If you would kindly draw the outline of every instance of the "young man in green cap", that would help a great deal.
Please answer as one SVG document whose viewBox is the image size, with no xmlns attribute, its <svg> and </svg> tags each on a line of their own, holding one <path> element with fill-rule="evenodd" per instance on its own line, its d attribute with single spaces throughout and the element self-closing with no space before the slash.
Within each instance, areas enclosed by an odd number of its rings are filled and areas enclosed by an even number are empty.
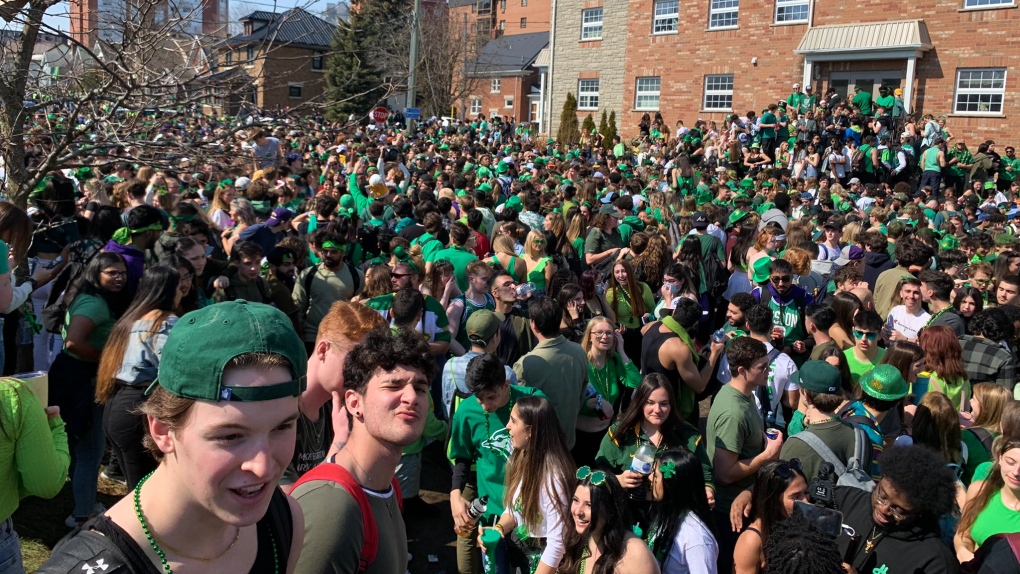
<svg viewBox="0 0 1020 574">
<path fill-rule="evenodd" d="M 404 447 L 415 443 L 423 433 L 427 414 L 429 382 L 435 369 L 435 361 L 426 344 L 415 333 L 404 331 L 392 336 L 388 330 L 371 331 L 346 357 L 343 368 L 344 384 L 343 401 L 349 416 L 349 437 L 342 450 L 302 478 L 291 493 L 304 510 L 306 528 L 305 545 L 298 563 L 298 572 L 343 572 L 390 573 L 407 571 L 407 539 L 394 478 Z M 374 515 L 378 537 L 376 560 L 361 571 L 359 565 L 366 534 L 362 517 L 362 506 L 355 497 L 358 489 L 366 492 L 367 504 Z"/>
<path fill-rule="evenodd" d="M 294 571 L 304 535 L 302 512 L 277 486 L 294 451 L 299 396 L 303 389 L 307 355 L 287 316 L 269 305 L 237 301 L 212 305 L 182 316 L 170 333 L 163 348 L 156 381 L 145 392 L 150 396 L 142 407 L 146 431 L 145 446 L 158 461 L 157 469 L 140 480 L 133 493 L 93 520 L 58 547 L 40 572 L 82 572 L 81 564 L 102 564 L 112 572 L 149 572 L 158 566 L 186 571 L 213 567 L 222 572 L 247 572 L 254 563 L 273 565 L 281 572 Z"/>
<path fill-rule="evenodd" d="M 890 411 L 896 408 L 908 392 L 909 388 L 898 368 L 888 364 L 880 364 L 861 376 L 859 380 L 863 398 L 844 407 L 836 414 L 848 422 L 860 426 L 866 433 L 872 444 L 872 456 L 870 472 L 874 480 L 879 481 L 882 475 L 879 465 L 879 459 L 884 448 L 884 438 L 880 425 Z"/>
</svg>

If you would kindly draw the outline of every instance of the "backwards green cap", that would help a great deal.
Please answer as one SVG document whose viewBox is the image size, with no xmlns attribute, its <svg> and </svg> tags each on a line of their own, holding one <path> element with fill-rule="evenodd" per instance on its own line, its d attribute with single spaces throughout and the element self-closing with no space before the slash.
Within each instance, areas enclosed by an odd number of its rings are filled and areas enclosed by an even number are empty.
<svg viewBox="0 0 1020 574">
<path fill-rule="evenodd" d="M 188 313 L 180 318 L 171 331 L 163 348 L 156 381 L 147 389 L 146 394 L 152 394 L 157 384 L 173 395 L 183 398 L 210 401 L 265 401 L 300 395 L 304 388 L 307 365 L 307 356 L 304 345 L 295 331 L 289 318 L 281 311 L 268 305 L 238 300 L 219 303 Z M 224 369 L 234 358 L 249 353 L 268 353 L 281 355 L 290 362 L 292 380 L 267 386 L 239 387 L 227 387 L 223 385 Z"/>
</svg>

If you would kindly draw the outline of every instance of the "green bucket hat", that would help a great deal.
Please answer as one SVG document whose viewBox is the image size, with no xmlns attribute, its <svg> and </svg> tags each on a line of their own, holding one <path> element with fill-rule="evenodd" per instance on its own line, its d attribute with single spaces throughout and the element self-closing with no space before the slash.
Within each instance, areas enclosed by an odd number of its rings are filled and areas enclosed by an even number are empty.
<svg viewBox="0 0 1020 574">
<path fill-rule="evenodd" d="M 860 387 L 864 393 L 876 399 L 887 401 L 895 401 L 903 398 L 908 392 L 908 386 L 899 369 L 892 365 L 882 363 L 860 377 Z"/>
<path fill-rule="evenodd" d="M 497 174 L 504 174 L 508 172 L 509 170 L 509 166 L 506 162 L 501 162 L 497 165 L 496 170 Z"/>
<path fill-rule="evenodd" d="M 753 189 L 755 185 L 753 179 L 749 178 L 745 178 L 739 182 L 739 187 L 743 189 Z"/>
<path fill-rule="evenodd" d="M 739 209 L 735 209 L 729 216 L 728 219 L 728 223 L 730 227 L 734 226 L 746 217 L 749 213 Z"/>
<path fill-rule="evenodd" d="M 840 371 L 825 361 L 819 360 L 809 360 L 804 363 L 794 377 L 797 384 L 806 391 L 828 394 L 839 394 L 841 386 L 841 376 Z"/>
<path fill-rule="evenodd" d="M 522 206 L 522 202 L 519 196 L 513 195 L 508 198 L 504 204 L 504 208 L 512 208 L 519 212 Z"/>
<path fill-rule="evenodd" d="M 770 273 L 769 269 L 771 262 L 771 258 L 762 256 L 753 265 L 753 281 L 756 283 L 767 283 L 770 278 Z"/>
<path fill-rule="evenodd" d="M 170 333 L 163 348 L 157 377 L 145 394 L 151 394 L 158 385 L 176 397 L 214 402 L 223 401 L 264 401 L 297 396 L 304 390 L 307 356 L 304 345 L 294 330 L 290 319 L 281 311 L 268 305 L 240 300 L 212 305 L 189 313 L 180 318 Z M 281 355 L 290 362 L 292 380 L 271 385 L 247 387 L 228 387 L 223 385 L 224 369 L 234 358 L 249 353 L 269 353 Z"/>
</svg>

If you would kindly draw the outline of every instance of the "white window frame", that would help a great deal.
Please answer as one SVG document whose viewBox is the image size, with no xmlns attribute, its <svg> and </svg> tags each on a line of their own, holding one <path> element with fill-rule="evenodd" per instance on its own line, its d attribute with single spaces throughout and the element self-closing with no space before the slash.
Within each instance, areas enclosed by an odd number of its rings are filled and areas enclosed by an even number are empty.
<svg viewBox="0 0 1020 574">
<path fill-rule="evenodd" d="M 493 78 L 490 82 L 490 93 L 499 93 L 501 90 L 501 80 L 498 78 Z"/>
<path fill-rule="evenodd" d="M 808 23 L 812 0 L 775 0 L 775 5 L 774 24 L 797 24 Z M 787 17 L 781 20 L 780 17 L 780 8 L 803 8 L 803 17 L 794 19 Z"/>
<path fill-rule="evenodd" d="M 597 110 L 599 105 L 599 99 L 600 79 L 596 78 L 590 79 L 578 79 L 578 96 L 577 100 L 578 104 L 577 110 Z M 595 89 L 591 89 L 593 85 Z"/>
<path fill-rule="evenodd" d="M 470 109 L 469 113 L 472 117 L 476 117 L 481 113 L 482 107 L 482 98 L 478 97 L 471 97 L 470 100 Z"/>
<path fill-rule="evenodd" d="M 954 86 L 953 113 L 961 115 L 1002 115 L 1004 111 L 1004 103 L 1006 92 L 1006 68 L 959 68 L 957 72 Z M 978 110 L 960 109 L 960 96 L 969 96 L 976 97 L 975 103 L 979 106 Z M 969 82 L 967 87 L 960 86 L 963 81 Z M 987 105 L 989 109 L 980 109 L 983 105 Z M 999 83 L 1000 87 L 994 87 L 995 83 Z M 999 109 L 990 109 L 995 105 Z M 973 82 L 979 82 L 976 87 Z M 1001 72 L 1001 78 L 997 77 Z M 997 96 L 998 102 L 994 102 Z"/>
<path fill-rule="evenodd" d="M 661 77 L 637 77 L 635 85 L 635 110 L 657 111 L 660 109 Z M 654 104 L 650 101 L 654 98 Z"/>
<path fill-rule="evenodd" d="M 669 34 L 678 32 L 679 10 L 679 0 L 655 0 L 653 7 L 653 23 L 652 34 Z"/>
<path fill-rule="evenodd" d="M 702 109 L 708 111 L 732 111 L 732 103 L 734 78 L 733 74 L 716 74 L 705 76 L 703 94 Z M 729 97 L 730 103 L 728 107 L 722 107 L 714 104 L 710 107 L 709 100 L 709 96 L 718 97 Z M 728 89 L 725 88 L 726 78 L 730 84 Z"/>
<path fill-rule="evenodd" d="M 601 40 L 603 37 L 604 13 L 604 8 L 600 7 L 582 10 L 581 37 L 581 41 L 586 41 Z M 597 21 L 595 18 L 596 12 L 598 16 Z"/>
<path fill-rule="evenodd" d="M 505 108 L 509 109 L 514 107 L 514 97 L 512 96 L 504 96 L 504 108 Z"/>
<path fill-rule="evenodd" d="M 963 9 L 970 10 L 990 9 L 1015 6 L 1016 4 L 1015 0 L 963 0 Z"/>
<path fill-rule="evenodd" d="M 739 23 L 739 0 L 708 0 L 710 5 L 709 8 L 709 30 L 730 29 L 738 27 Z M 724 17 L 723 23 L 716 23 L 717 19 L 721 20 Z M 732 14 L 732 17 L 727 15 Z"/>
</svg>

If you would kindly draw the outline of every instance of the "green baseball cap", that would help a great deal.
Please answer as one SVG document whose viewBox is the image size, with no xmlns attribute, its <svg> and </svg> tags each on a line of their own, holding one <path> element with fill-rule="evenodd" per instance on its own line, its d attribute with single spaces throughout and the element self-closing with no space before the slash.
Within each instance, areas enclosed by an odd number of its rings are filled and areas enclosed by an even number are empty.
<svg viewBox="0 0 1020 574">
<path fill-rule="evenodd" d="M 860 387 L 864 393 L 876 399 L 887 401 L 893 401 L 901 399 L 908 394 L 908 386 L 899 369 L 892 365 L 886 364 L 880 364 L 860 377 Z"/>
<path fill-rule="evenodd" d="M 468 340 L 475 344 L 486 345 L 498 331 L 501 323 L 501 318 L 493 311 L 482 309 L 472 313 L 466 322 L 466 326 Z"/>
<path fill-rule="evenodd" d="M 756 283 L 767 283 L 770 279 L 770 274 L 769 267 L 772 261 L 770 257 L 763 256 L 753 263 L 753 281 Z"/>
<path fill-rule="evenodd" d="M 798 371 L 794 378 L 794 382 L 807 391 L 828 394 L 839 394 L 841 386 L 841 376 L 839 370 L 827 362 L 820 360 L 809 360 L 804 363 Z"/>
<path fill-rule="evenodd" d="M 521 210 L 522 202 L 519 196 L 513 195 L 508 198 L 504 204 L 504 208 L 512 208 L 519 212 Z"/>
<path fill-rule="evenodd" d="M 295 331 L 289 318 L 281 311 L 272 306 L 240 300 L 212 305 L 189 313 L 180 318 L 171 331 L 162 350 L 157 378 L 145 392 L 150 395 L 158 384 L 173 395 L 183 398 L 215 402 L 222 401 L 265 401 L 300 395 L 306 384 L 307 355 L 303 343 Z M 225 368 L 234 358 L 249 353 L 269 353 L 281 355 L 290 362 L 292 380 L 267 386 L 247 387 L 227 387 L 221 384 Z"/>
</svg>

